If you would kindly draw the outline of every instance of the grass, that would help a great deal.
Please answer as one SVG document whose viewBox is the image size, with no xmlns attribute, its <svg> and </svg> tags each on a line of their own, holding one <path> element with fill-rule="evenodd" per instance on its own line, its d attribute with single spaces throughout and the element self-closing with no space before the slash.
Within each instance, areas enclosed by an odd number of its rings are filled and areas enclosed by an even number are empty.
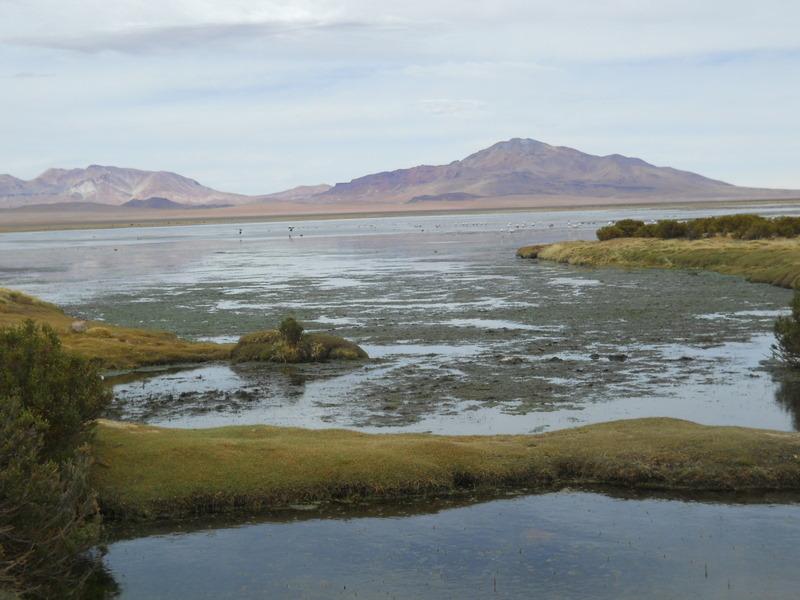
<svg viewBox="0 0 800 600">
<path fill-rule="evenodd" d="M 275 330 L 268 330 L 242 336 L 232 352 L 232 357 L 235 362 L 256 361 L 281 362 L 286 363 L 315 362 L 331 359 L 346 360 L 357 360 L 369 358 L 367 353 L 356 344 L 334 335 L 319 333 L 304 333 L 297 344 L 287 343 L 281 334 Z"/>
<path fill-rule="evenodd" d="M 87 321 L 85 330 L 79 333 L 71 329 L 76 319 L 66 314 L 57 306 L 17 291 L 0 288 L 0 327 L 18 325 L 28 319 L 54 327 L 65 348 L 86 358 L 99 361 L 103 369 L 114 370 L 130 369 L 145 366 L 190 363 L 233 359 L 238 361 L 255 360 L 275 360 L 279 362 L 307 362 L 330 359 L 364 359 L 369 357 L 358 345 L 333 335 L 317 333 L 305 334 L 299 348 L 289 348 L 280 343 L 280 335 L 275 331 L 267 331 L 243 336 L 238 344 L 221 344 L 184 340 L 169 332 L 120 327 L 101 322 Z M 272 358 L 268 357 L 268 351 L 272 351 Z"/>
<path fill-rule="evenodd" d="M 105 369 L 126 369 L 149 365 L 196 362 L 225 359 L 230 356 L 232 345 L 205 343 L 183 340 L 168 332 L 119 327 L 100 322 L 87 322 L 87 329 L 82 333 L 73 332 L 71 326 L 75 319 L 65 313 L 57 306 L 16 291 L 0 288 L 0 327 L 17 325 L 29 319 L 50 325 L 58 334 L 65 348 L 87 358 L 98 360 Z"/>
<path fill-rule="evenodd" d="M 731 427 L 709 427 L 675 419 L 653 418 L 614 422 L 537 435 L 495 436 L 438 436 L 426 434 L 369 434 L 340 430 L 311 430 L 265 426 L 238 426 L 209 429 L 171 429 L 101 420 L 95 443 L 96 462 L 91 475 L 106 516 L 133 519 L 175 518 L 213 512 L 264 509 L 298 503 L 357 498 L 390 498 L 426 494 L 448 494 L 469 489 L 526 485 L 550 488 L 573 485 L 600 485 L 663 490 L 800 490 L 800 434 Z"/>
<path fill-rule="evenodd" d="M 557 243 L 542 247 L 534 246 L 520 248 L 516 255 L 528 258 L 537 258 L 576 265 L 593 266 L 611 266 L 633 268 L 668 268 L 708 270 L 726 274 L 742 276 L 753 282 L 765 283 L 788 288 L 800 288 L 800 239 L 770 239 L 746 241 L 720 237 L 699 240 L 636 238 L 622 238 L 599 242 L 578 241 Z"/>
</svg>

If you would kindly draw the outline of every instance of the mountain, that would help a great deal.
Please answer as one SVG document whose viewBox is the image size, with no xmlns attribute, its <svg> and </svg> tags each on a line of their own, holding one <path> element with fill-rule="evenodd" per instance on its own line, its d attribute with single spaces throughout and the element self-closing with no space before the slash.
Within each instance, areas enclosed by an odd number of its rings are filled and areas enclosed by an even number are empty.
<svg viewBox="0 0 800 600">
<path fill-rule="evenodd" d="M 200 185 L 197 181 L 167 171 L 148 171 L 108 166 L 92 165 L 84 169 L 50 169 L 34 179 L 25 181 L 8 175 L 0 175 L 0 207 L 16 207 L 40 204 L 53 204 L 85 202 L 120 206 L 133 200 L 161 197 L 177 203 L 190 205 L 229 204 L 242 204 L 250 201 L 250 197 L 222 192 Z"/>
<path fill-rule="evenodd" d="M 34 179 L 27 181 L 0 174 L 0 208 L 27 207 L 43 204 L 100 204 L 145 209 L 217 208 L 223 206 L 249 204 L 253 213 L 269 211 L 286 214 L 317 211 L 409 210 L 440 208 L 482 208 L 557 205 L 574 206 L 594 204 L 672 201 L 800 198 L 800 191 L 750 188 L 739 187 L 686 171 L 652 165 L 640 159 L 620 155 L 594 156 L 569 147 L 553 146 L 536 140 L 517 138 L 500 142 L 460 160 L 437 166 L 425 165 L 367 175 L 345 183 L 302 186 L 272 194 L 248 196 L 217 191 L 178 174 L 93 165 L 83 169 L 51 169 Z"/>
<path fill-rule="evenodd" d="M 287 202 L 302 201 L 310 199 L 331 189 L 332 186 L 325 184 L 320 184 L 316 185 L 304 185 L 280 192 L 265 195 L 257 197 L 259 202 L 269 202 L 274 201 Z"/>
<path fill-rule="evenodd" d="M 536 140 L 516 138 L 494 144 L 488 148 L 446 165 L 436 166 L 425 165 L 369 175 L 336 185 L 315 197 L 320 201 L 327 203 L 353 202 L 430 203 L 518 196 L 616 197 L 731 198 L 756 195 L 767 197 L 786 195 L 784 191 L 741 188 L 696 174 L 667 167 L 658 167 L 639 159 L 619 155 L 595 156 L 567 147 L 553 146 Z M 798 196 L 798 191 L 787 194 Z"/>
</svg>

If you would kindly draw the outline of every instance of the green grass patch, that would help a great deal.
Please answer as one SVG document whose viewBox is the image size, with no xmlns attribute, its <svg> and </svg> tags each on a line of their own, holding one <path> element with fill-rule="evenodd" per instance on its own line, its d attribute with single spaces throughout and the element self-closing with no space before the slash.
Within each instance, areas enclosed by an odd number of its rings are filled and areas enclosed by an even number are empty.
<svg viewBox="0 0 800 600">
<path fill-rule="evenodd" d="M 369 434 L 340 430 L 311 430 L 265 426 L 239 426 L 208 429 L 172 429 L 107 421 L 99 423 L 95 445 L 96 462 L 91 476 L 106 515 L 118 518 L 175 518 L 214 512 L 267 509 L 296 503 L 358 498 L 390 498 L 426 494 L 445 495 L 470 489 L 527 486 L 605 485 L 659 490 L 711 490 L 800 489 L 800 434 L 729 427 L 709 427 L 675 419 L 651 418 L 608 423 L 537 435 L 495 436 L 440 436 L 425 434 Z"/>
<path fill-rule="evenodd" d="M 84 332 L 74 332 L 71 326 L 76 319 L 66 314 L 57 306 L 16 291 L 0 288 L 0 327 L 18 325 L 29 319 L 39 323 L 45 323 L 53 327 L 65 348 L 87 359 L 97 360 L 105 369 L 125 369 L 151 365 L 199 362 L 229 358 L 233 345 L 190 341 L 181 339 L 169 332 L 119 327 L 102 322 L 87 321 Z"/>
<path fill-rule="evenodd" d="M 314 362 L 329 360 L 361 360 L 369 358 L 367 353 L 356 344 L 334 335 L 319 333 L 306 333 L 298 334 L 299 340 L 295 343 L 288 342 L 286 337 L 276 330 L 268 330 L 242 336 L 232 352 L 232 359 L 237 362 L 255 361 L 289 363 Z"/>
<path fill-rule="evenodd" d="M 536 257 L 540 259 L 585 266 L 611 266 L 627 268 L 667 268 L 707 270 L 726 274 L 743 276 L 750 281 L 770 284 L 788 288 L 798 288 L 800 284 L 800 239 L 739 240 L 722 237 L 715 237 L 701 240 L 635 238 L 621 238 L 600 242 L 575 241 L 558 243 L 537 248 Z"/>
</svg>

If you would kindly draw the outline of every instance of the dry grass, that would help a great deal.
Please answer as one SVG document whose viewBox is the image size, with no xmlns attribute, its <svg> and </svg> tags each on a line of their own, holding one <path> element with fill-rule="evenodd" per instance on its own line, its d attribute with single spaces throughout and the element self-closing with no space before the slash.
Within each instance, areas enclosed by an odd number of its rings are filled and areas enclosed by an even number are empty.
<svg viewBox="0 0 800 600">
<path fill-rule="evenodd" d="M 422 434 L 368 434 L 339 430 L 310 430 L 264 426 L 241 426 L 210 429 L 171 429 L 103 421 L 98 428 L 93 479 L 106 514 L 120 518 L 171 518 L 210 512 L 260 509 L 295 503 L 345 498 L 384 498 L 424 494 L 446 494 L 469 488 L 515 486 L 613 485 L 630 488 L 712 490 L 800 489 L 800 434 L 729 427 L 709 427 L 675 419 L 653 418 L 608 423 L 539 435 L 503 436 L 438 436 Z"/>
<path fill-rule="evenodd" d="M 800 288 L 800 239 L 776 239 L 745 241 L 719 237 L 700 240 L 665 240 L 649 238 L 624 238 L 598 242 L 563 242 L 537 248 L 536 258 L 577 265 L 594 266 L 612 266 L 630 268 L 668 268 L 709 270 L 725 274 L 745 276 L 749 281 L 765 283 L 790 288 Z"/>
<path fill-rule="evenodd" d="M 0 288 L 0 327 L 19 324 L 28 319 L 49 324 L 58 334 L 65 348 L 90 359 L 97 359 L 105 369 L 125 369 L 148 365 L 195 362 L 229 358 L 232 345 L 194 342 L 180 339 L 172 333 L 119 327 L 99 322 L 88 322 L 86 331 L 82 333 L 72 332 L 71 325 L 75 319 L 66 314 L 58 307 L 19 292 Z"/>
</svg>

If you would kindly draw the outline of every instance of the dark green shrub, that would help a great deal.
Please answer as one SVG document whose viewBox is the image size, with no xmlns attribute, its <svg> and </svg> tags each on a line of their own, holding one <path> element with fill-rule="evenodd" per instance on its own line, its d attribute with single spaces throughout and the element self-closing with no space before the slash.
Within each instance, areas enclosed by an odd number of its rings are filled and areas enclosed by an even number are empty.
<svg viewBox="0 0 800 600">
<path fill-rule="evenodd" d="M 100 415 L 111 399 L 110 392 L 104 384 L 96 366 L 84 359 L 63 350 L 57 334 L 47 325 L 40 327 L 29 321 L 20 326 L 0 330 L 0 396 L 17 398 L 25 410 L 29 412 L 41 423 L 37 430 L 42 437 L 43 445 L 41 452 L 44 457 L 57 459 L 69 455 L 86 440 L 93 421 Z"/>
<path fill-rule="evenodd" d="M 647 238 L 651 238 L 656 237 L 656 230 L 654 224 L 645 224 L 638 228 L 635 232 L 632 237 Z"/>
<path fill-rule="evenodd" d="M 605 241 L 616 238 L 625 237 L 623 231 L 619 228 L 615 226 L 605 226 L 597 230 L 596 235 L 599 241 Z"/>
<path fill-rule="evenodd" d="M 653 229 L 655 237 L 663 239 L 670 239 L 686 237 L 688 228 L 686 224 L 673 220 L 660 220 L 655 225 Z"/>
<path fill-rule="evenodd" d="M 768 239 L 776 236 L 777 232 L 775 226 L 772 222 L 765 220 L 757 222 L 753 222 L 746 230 L 737 235 L 740 239 L 747 240 Z"/>
<path fill-rule="evenodd" d="M 800 235 L 800 217 L 776 217 L 773 221 L 775 228 L 775 233 L 777 236 L 790 238 Z"/>
<path fill-rule="evenodd" d="M 640 220 L 628 219 L 624 219 L 616 222 L 614 225 L 616 228 L 620 229 L 622 233 L 622 237 L 633 237 L 636 231 L 643 227 L 644 227 L 645 223 Z"/>
<path fill-rule="evenodd" d="M 93 365 L 64 351 L 52 329 L 29 322 L 19 327 L 0 330 L 0 588 L 10 588 L 32 597 L 71 597 L 80 594 L 82 581 L 90 571 L 77 567 L 86 565 L 84 552 L 97 543 L 99 517 L 94 495 L 87 482 L 90 459 L 86 442 L 90 439 L 92 422 L 109 401 L 110 396 Z"/>
<path fill-rule="evenodd" d="M 681 222 L 674 220 L 662 220 L 653 225 L 645 224 L 641 221 L 630 219 L 623 219 L 613 224 L 600 228 L 597 232 L 598 239 L 604 240 L 622 237 L 656 237 L 664 239 L 684 238 L 689 239 L 698 239 L 714 236 L 728 236 L 738 239 L 751 240 L 778 237 L 797 237 L 800 233 L 800 217 L 779 217 L 771 219 L 751 214 L 727 215 L 694 219 L 687 222 Z"/>
<path fill-rule="evenodd" d="M 781 317 L 777 319 L 774 326 L 774 330 L 776 338 L 775 353 L 778 357 L 789 365 L 795 368 L 800 368 L 800 293 L 796 292 L 791 303 L 791 314 L 785 317 Z"/>
<path fill-rule="evenodd" d="M 286 342 L 288 344 L 292 346 L 297 346 L 301 340 L 304 329 L 301 324 L 296 321 L 293 317 L 285 317 L 282 321 L 279 327 L 279 332 L 281 336 Z"/>
</svg>

